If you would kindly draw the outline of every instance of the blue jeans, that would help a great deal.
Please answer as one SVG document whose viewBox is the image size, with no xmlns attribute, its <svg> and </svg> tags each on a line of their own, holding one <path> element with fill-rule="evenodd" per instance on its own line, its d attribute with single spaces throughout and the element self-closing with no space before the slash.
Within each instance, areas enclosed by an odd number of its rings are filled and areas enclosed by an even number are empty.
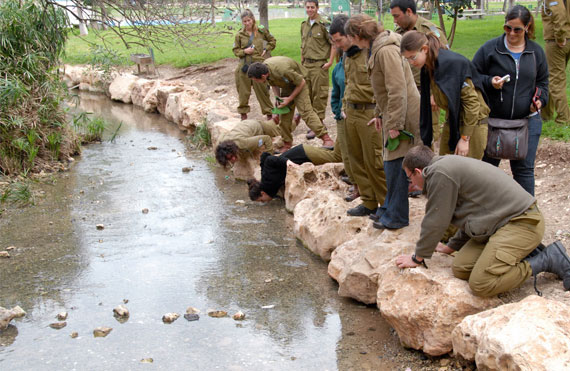
<svg viewBox="0 0 570 371">
<path fill-rule="evenodd" d="M 380 217 L 379 221 L 386 227 L 390 229 L 398 229 L 409 225 L 409 212 L 408 189 L 408 181 L 405 172 L 402 167 L 403 157 L 389 161 L 384 161 L 384 170 L 386 179 L 387 191 L 384 203 L 378 209 L 376 214 Z"/>
<path fill-rule="evenodd" d="M 510 160 L 510 165 L 514 180 L 518 183 L 530 194 L 534 197 L 535 183 L 534 167 L 537 150 L 542 129 L 542 120 L 540 114 L 529 117 L 528 123 L 529 133 L 528 150 L 526 158 L 523 160 Z M 500 159 L 491 158 L 485 155 L 482 160 L 495 166 L 499 166 Z"/>
</svg>

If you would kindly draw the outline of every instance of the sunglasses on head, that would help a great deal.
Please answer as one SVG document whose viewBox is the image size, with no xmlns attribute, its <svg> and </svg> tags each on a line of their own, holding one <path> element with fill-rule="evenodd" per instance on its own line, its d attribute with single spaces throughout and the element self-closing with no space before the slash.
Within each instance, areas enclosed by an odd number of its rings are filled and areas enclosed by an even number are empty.
<svg viewBox="0 0 570 371">
<path fill-rule="evenodd" d="M 525 29 L 521 27 L 513 27 L 507 24 L 506 23 L 503 27 L 505 32 L 509 33 L 511 32 L 515 32 L 513 33 L 518 34 L 524 31 L 525 31 Z"/>
</svg>

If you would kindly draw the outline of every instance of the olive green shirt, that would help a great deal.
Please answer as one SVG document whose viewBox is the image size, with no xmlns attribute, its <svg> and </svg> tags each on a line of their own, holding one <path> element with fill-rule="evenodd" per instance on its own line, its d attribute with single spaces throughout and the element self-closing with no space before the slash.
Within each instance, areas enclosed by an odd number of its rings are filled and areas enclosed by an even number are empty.
<svg viewBox="0 0 570 371">
<path fill-rule="evenodd" d="M 318 14 L 312 26 L 309 19 L 302 22 L 301 27 L 301 53 L 302 59 L 325 60 L 329 60 L 331 51 L 331 44 L 328 30 L 329 24 L 321 18 Z"/>
<path fill-rule="evenodd" d="M 263 145 L 266 151 L 272 153 L 273 151 L 272 137 L 280 135 L 277 125 L 272 120 L 266 121 L 250 119 L 248 120 L 243 120 L 229 131 L 221 135 L 219 139 L 220 143 L 227 140 L 231 140 L 236 143 L 236 144 L 240 150 L 240 155 L 247 153 L 253 153 L 260 150 Z"/>
<path fill-rule="evenodd" d="M 249 45 L 250 34 L 245 29 L 241 29 L 236 35 L 233 47 L 233 52 L 236 57 L 245 60 L 246 56 L 248 57 L 248 63 L 255 62 L 261 62 L 265 59 L 262 56 L 264 50 L 271 51 L 276 47 L 276 40 L 264 26 L 260 25 L 251 43 L 254 47 L 254 53 L 247 55 L 244 53 L 244 49 Z M 249 61 L 249 57 L 251 57 L 251 61 Z"/>
<path fill-rule="evenodd" d="M 346 103 L 351 103 L 364 104 L 375 103 L 374 93 L 368 73 L 367 64 L 368 49 L 364 49 L 351 57 L 346 56 L 344 60 L 345 76 L 345 88 L 343 102 L 343 107 L 346 107 Z"/>
<path fill-rule="evenodd" d="M 545 0 L 542 9 L 543 32 L 544 40 L 555 40 L 560 43 L 563 43 L 565 39 L 570 39 L 570 2 L 567 0 Z"/>
<path fill-rule="evenodd" d="M 481 91 L 475 88 L 470 78 L 467 78 L 461 90 L 460 123 L 461 121 L 460 132 L 461 135 L 470 136 L 472 135 L 475 127 L 479 122 L 481 120 L 487 118 L 490 112 L 490 108 L 486 104 Z M 431 87 L 431 93 L 437 105 L 442 109 L 446 111 L 446 119 L 448 115 L 448 100 L 444 93 L 439 88 L 436 83 L 432 80 L 430 87 Z"/>
<path fill-rule="evenodd" d="M 394 31 L 402 36 L 406 32 L 411 30 L 415 30 L 425 34 L 432 32 L 437 36 L 442 44 L 447 47 L 448 43 L 445 33 L 436 25 L 432 22 L 423 17 L 418 15 L 417 20 L 413 28 L 409 30 L 405 30 L 398 26 L 396 27 Z M 410 65 L 414 78 L 415 84 L 419 89 L 420 83 L 420 69 Z"/>
<path fill-rule="evenodd" d="M 276 86 L 280 88 L 289 89 L 293 89 L 301 83 L 306 75 L 306 69 L 297 62 L 288 57 L 282 56 L 277 56 L 266 59 L 263 63 L 269 68 L 269 76 L 266 81 L 272 86 Z"/>
</svg>

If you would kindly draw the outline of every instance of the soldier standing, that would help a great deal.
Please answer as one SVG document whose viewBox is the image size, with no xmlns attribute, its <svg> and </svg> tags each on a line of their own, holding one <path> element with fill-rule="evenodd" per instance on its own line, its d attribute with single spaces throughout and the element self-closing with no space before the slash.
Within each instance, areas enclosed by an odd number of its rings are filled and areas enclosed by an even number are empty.
<svg viewBox="0 0 570 371">
<path fill-rule="evenodd" d="M 416 3 L 412 0 L 393 0 L 390 4 L 390 10 L 396 24 L 395 32 L 401 35 L 410 30 L 415 30 L 425 34 L 430 32 L 435 34 L 439 39 L 442 45 L 448 47 L 448 42 L 445 35 L 440 28 L 430 21 L 416 14 Z M 439 139 L 441 132 L 439 121 L 440 110 L 432 98 L 432 115 L 433 137 L 433 143 Z M 411 66 L 412 71 L 417 88 L 420 89 L 420 69 Z"/>
<path fill-rule="evenodd" d="M 247 69 L 251 63 L 256 62 L 263 61 L 265 56 L 275 48 L 276 44 L 276 40 L 263 25 L 257 26 L 254 15 L 248 8 L 241 15 L 243 27 L 236 36 L 233 47 L 233 51 L 236 57 L 241 59 L 235 71 L 235 81 L 239 99 L 239 104 L 237 109 L 241 116 L 242 121 L 247 119 L 247 115 L 250 111 L 249 102 L 252 87 L 260 104 L 262 113 L 270 120 L 272 116 L 272 105 L 269 93 L 269 88 L 267 84 L 260 84 L 252 81 L 247 75 Z"/>
<path fill-rule="evenodd" d="M 305 10 L 309 18 L 301 23 L 301 62 L 308 72 L 306 79 L 310 95 L 311 104 L 321 122 L 324 120 L 327 105 L 329 88 L 329 75 L 328 70 L 332 66 L 335 53 L 331 46 L 328 29 L 329 24 L 321 18 L 318 12 L 319 7 L 318 0 L 307 0 L 305 3 Z M 315 134 L 310 132 L 307 139 L 312 139 Z"/>
<path fill-rule="evenodd" d="M 548 103 L 541 113 L 545 120 L 552 119 L 556 110 L 557 115 L 555 121 L 557 124 L 570 124 L 570 110 L 566 93 L 566 69 L 570 60 L 570 5 L 568 0 L 544 0 L 542 10 L 543 32 L 545 44 L 545 49 L 549 72 L 549 80 L 550 98 Z"/>
</svg>

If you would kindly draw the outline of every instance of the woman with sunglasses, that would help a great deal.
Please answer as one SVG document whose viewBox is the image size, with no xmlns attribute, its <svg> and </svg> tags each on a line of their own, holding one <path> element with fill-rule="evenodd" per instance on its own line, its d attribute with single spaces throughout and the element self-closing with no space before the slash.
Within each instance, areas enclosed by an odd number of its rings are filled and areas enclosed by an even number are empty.
<svg viewBox="0 0 570 371">
<path fill-rule="evenodd" d="M 408 31 L 402 38 L 400 49 L 401 53 L 411 65 L 421 69 L 420 131 L 422 140 L 425 145 L 430 146 L 432 139 L 431 106 L 435 104 L 446 112 L 446 118 L 442 133 L 439 151 L 440 155 L 453 154 L 479 159 L 483 157 L 487 139 L 487 127 L 486 120 L 490 110 L 485 101 L 481 79 L 475 68 L 469 60 L 461 55 L 451 51 L 441 44 L 438 37 L 432 33 L 424 34 L 417 31 Z"/>
<path fill-rule="evenodd" d="M 515 180 L 530 194 L 534 195 L 535 182 L 534 175 L 534 164 L 543 122 L 539 113 L 541 108 L 545 106 L 548 100 L 548 68 L 545 54 L 542 48 L 533 41 L 535 25 L 531 12 L 520 4 L 509 9 L 505 17 L 504 34 L 488 41 L 478 50 L 474 57 L 473 62 L 482 76 L 484 89 L 488 97 L 491 110 L 490 117 L 512 120 L 528 118 L 529 139 L 527 157 L 522 160 L 510 160 L 510 166 Z M 492 158 L 485 155 L 483 160 L 496 166 L 500 164 L 500 159 Z M 510 78 L 502 79 L 507 74 Z"/>
</svg>

